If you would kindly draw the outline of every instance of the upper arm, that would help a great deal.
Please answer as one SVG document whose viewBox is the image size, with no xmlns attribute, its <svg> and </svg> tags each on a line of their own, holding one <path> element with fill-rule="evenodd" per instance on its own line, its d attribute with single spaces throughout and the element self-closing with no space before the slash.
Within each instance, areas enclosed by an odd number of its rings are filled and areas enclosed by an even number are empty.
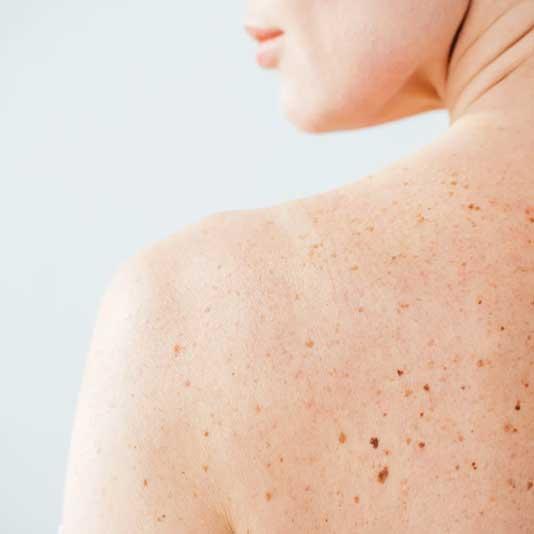
<svg viewBox="0 0 534 534">
<path fill-rule="evenodd" d="M 182 381 L 185 364 L 174 356 L 176 338 L 180 333 L 180 317 L 187 313 L 168 277 L 159 270 L 153 252 L 126 262 L 116 274 L 102 299 L 88 356 L 77 408 L 72 437 L 66 482 L 63 515 L 63 534 L 125 534 L 158 533 L 166 534 L 225 533 L 229 531 L 222 511 L 218 506 L 217 485 L 202 467 L 202 436 L 189 403 L 177 384 Z"/>
</svg>

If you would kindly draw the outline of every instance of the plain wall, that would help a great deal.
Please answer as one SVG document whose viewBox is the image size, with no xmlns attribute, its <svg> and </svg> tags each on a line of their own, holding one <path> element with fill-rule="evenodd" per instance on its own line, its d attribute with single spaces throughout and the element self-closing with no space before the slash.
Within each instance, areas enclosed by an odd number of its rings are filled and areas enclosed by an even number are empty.
<svg viewBox="0 0 534 534">
<path fill-rule="evenodd" d="M 55 534 L 59 521 L 68 448 L 79 385 L 100 297 L 118 263 L 150 243 L 170 235 L 184 225 L 216 211 L 262 207 L 332 189 L 352 181 L 414 151 L 442 133 L 449 126 L 446 112 L 436 112 L 361 131 L 313 135 L 299 132 L 284 117 L 279 106 L 276 71 L 264 71 L 255 64 L 255 44 L 242 28 L 244 2 L 105 0 L 1 0 L 0 7 L 0 213 L 1 250 L 0 275 L 0 532 L 8 534 Z"/>
</svg>

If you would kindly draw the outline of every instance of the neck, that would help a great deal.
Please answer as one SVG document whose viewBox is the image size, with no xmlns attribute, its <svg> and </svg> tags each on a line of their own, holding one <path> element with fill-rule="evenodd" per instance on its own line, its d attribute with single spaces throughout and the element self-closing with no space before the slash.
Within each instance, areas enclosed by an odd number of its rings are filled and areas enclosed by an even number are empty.
<svg viewBox="0 0 534 534">
<path fill-rule="evenodd" d="M 472 0 L 470 4 L 450 61 L 445 81 L 439 95 L 449 111 L 451 124 L 470 122 L 475 118 L 486 118 L 485 124 L 504 126 L 513 124 L 515 133 L 521 135 L 527 131 L 534 136 L 534 0 Z"/>
</svg>

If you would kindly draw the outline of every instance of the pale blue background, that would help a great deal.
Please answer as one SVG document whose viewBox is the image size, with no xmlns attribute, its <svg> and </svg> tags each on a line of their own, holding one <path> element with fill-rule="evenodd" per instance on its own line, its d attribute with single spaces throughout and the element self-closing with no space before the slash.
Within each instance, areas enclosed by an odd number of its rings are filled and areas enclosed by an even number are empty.
<svg viewBox="0 0 534 534">
<path fill-rule="evenodd" d="M 0 532 L 8 534 L 55 534 L 60 515 L 66 457 L 79 384 L 100 295 L 119 262 L 146 245 L 214 211 L 260 207 L 332 189 L 382 167 L 439 136 L 449 125 L 444 111 L 362 131 L 315 135 L 303 134 L 286 121 L 279 106 L 276 72 L 261 70 L 254 62 L 255 45 L 242 29 L 243 2 L 220 1 L 4 0 L 0 2 L 0 221 L 1 242 L 0 283 Z"/>
</svg>

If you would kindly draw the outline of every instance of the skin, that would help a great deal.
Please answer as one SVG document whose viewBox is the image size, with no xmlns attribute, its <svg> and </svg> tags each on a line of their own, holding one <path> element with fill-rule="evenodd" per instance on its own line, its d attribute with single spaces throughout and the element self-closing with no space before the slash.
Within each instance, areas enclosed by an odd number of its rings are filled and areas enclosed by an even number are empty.
<svg viewBox="0 0 534 534">
<path fill-rule="evenodd" d="M 518 534 L 531 532 L 534 521 L 534 269 L 534 2 L 505 0 L 439 1 L 249 0 L 246 18 L 285 31 L 279 69 L 282 99 L 289 119 L 303 131 L 322 132 L 367 126 L 441 107 L 448 109 L 452 125 L 436 142 L 386 168 L 332 191 L 259 210 L 228 211 L 211 215 L 140 252 L 120 268 L 104 294 L 88 358 L 72 439 L 63 516 L 64 534 L 197 533 L 227 534 L 384 533 Z"/>
</svg>

